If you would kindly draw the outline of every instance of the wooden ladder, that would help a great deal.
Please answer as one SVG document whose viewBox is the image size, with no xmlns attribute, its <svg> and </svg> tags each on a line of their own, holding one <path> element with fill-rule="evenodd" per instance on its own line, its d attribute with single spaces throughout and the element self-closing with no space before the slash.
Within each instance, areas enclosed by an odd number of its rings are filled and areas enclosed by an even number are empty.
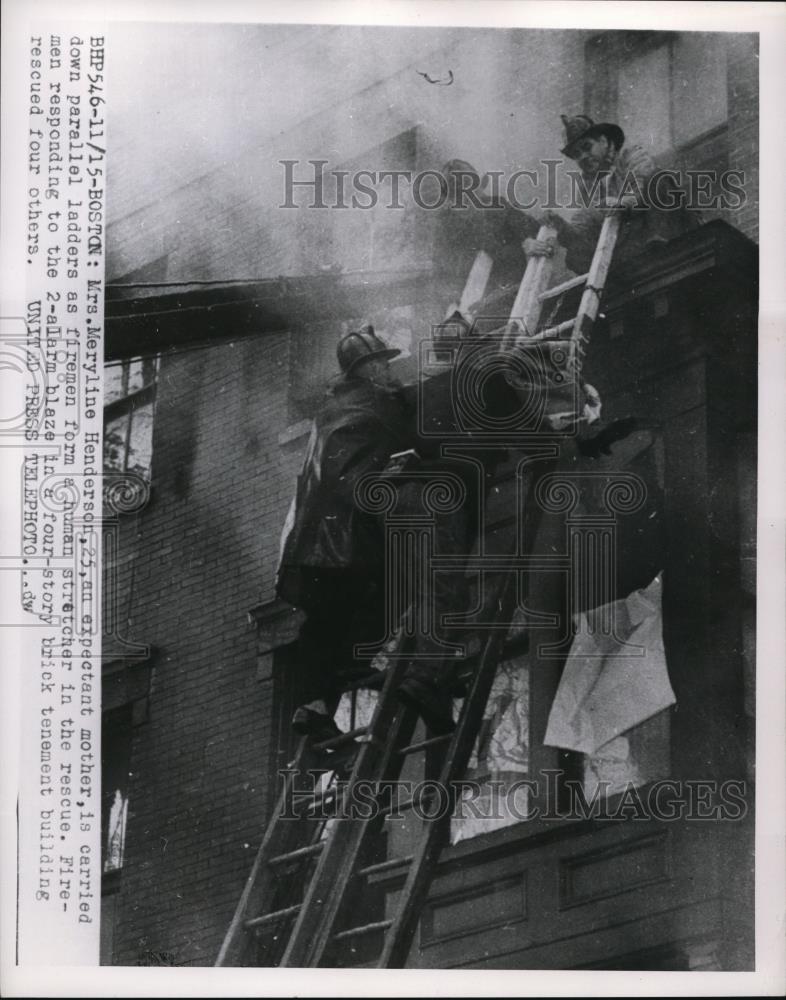
<svg viewBox="0 0 786 1000">
<path fill-rule="evenodd" d="M 341 943 L 380 933 L 385 939 L 375 966 L 403 968 L 441 851 L 448 839 L 455 784 L 464 776 L 481 724 L 508 630 L 502 627 L 486 629 L 454 732 L 412 743 L 417 721 L 416 711 L 399 703 L 396 692 L 408 663 L 404 655 L 393 659 L 369 724 L 314 746 L 307 738 L 301 740 L 294 760 L 285 773 L 280 796 L 216 960 L 216 966 L 244 965 L 316 968 L 330 963 L 332 951 Z M 605 218 L 589 272 L 547 289 L 552 267 L 552 258 L 530 258 L 501 342 L 504 351 L 534 340 L 565 340 L 574 345 L 577 370 L 597 313 L 619 228 L 618 216 Z M 367 864 L 368 852 L 389 814 L 416 807 L 416 801 L 389 803 L 384 797 L 410 755 L 429 752 L 440 755 L 437 789 L 449 798 L 427 819 L 414 855 Z M 359 890 L 368 879 L 394 868 L 407 871 L 397 911 L 392 918 L 352 925 L 351 908 Z M 542 304 L 583 284 L 584 290 L 576 317 L 539 332 Z M 511 622 L 517 601 L 515 569 L 501 571 L 495 602 L 495 622 Z M 298 779 L 311 772 L 326 776 L 321 789 L 298 791 Z M 554 467 L 547 449 L 533 456 L 535 476 Z M 473 295 L 487 276 L 487 262 L 481 259 L 471 280 Z M 531 537 L 539 515 L 531 503 L 525 511 L 527 537 Z M 555 230 L 542 226 L 538 239 L 556 236 Z M 365 809 L 352 812 L 362 790 Z M 326 823 L 327 806 L 334 815 Z"/>
<path fill-rule="evenodd" d="M 502 350 L 510 350 L 519 345 L 540 341 L 565 341 L 574 354 L 574 364 L 580 369 L 592 328 L 598 314 L 600 302 L 608 275 L 621 224 L 620 213 L 611 213 L 604 218 L 589 271 L 547 288 L 553 268 L 553 257 L 534 257 L 530 258 L 511 311 L 511 315 L 502 345 Z M 576 315 L 557 325 L 539 329 L 543 306 L 548 301 L 561 298 L 565 293 L 583 286 L 583 292 Z M 556 239 L 557 231 L 545 224 L 538 232 L 538 240 L 544 241 Z"/>
<path fill-rule="evenodd" d="M 367 865 L 361 862 L 391 812 L 401 813 L 424 803 L 414 800 L 385 800 L 407 757 L 439 748 L 442 758 L 437 786 L 451 797 L 454 783 L 463 776 L 476 740 L 506 636 L 506 629 L 490 629 L 469 681 L 470 686 L 453 732 L 412 743 L 418 714 L 400 703 L 395 695 L 408 661 L 398 658 L 388 671 L 370 723 L 315 746 L 302 739 L 295 759 L 286 771 L 277 806 L 260 847 L 215 965 L 220 966 L 246 964 L 251 935 L 275 927 L 280 933 L 268 936 L 268 945 L 251 964 L 274 964 L 284 967 L 316 967 L 324 964 L 336 943 L 383 931 L 384 941 L 378 967 L 403 967 L 453 810 L 453 801 L 439 802 L 441 821 L 427 821 L 415 854 Z M 394 918 L 346 927 L 348 906 L 359 882 L 392 868 L 408 869 L 402 905 Z M 312 792 L 297 792 L 296 777 L 314 770 L 341 776 L 342 752 L 353 746 L 349 777 Z M 497 621 L 510 621 L 517 596 L 511 573 L 505 573 L 495 601 Z M 324 815 L 336 806 L 332 826 L 326 832 Z M 353 814 L 351 808 L 359 802 L 358 789 L 364 789 L 363 809 Z M 281 894 L 278 882 L 294 882 Z M 285 896 L 297 895 L 300 886 L 303 897 L 294 902 Z"/>
</svg>

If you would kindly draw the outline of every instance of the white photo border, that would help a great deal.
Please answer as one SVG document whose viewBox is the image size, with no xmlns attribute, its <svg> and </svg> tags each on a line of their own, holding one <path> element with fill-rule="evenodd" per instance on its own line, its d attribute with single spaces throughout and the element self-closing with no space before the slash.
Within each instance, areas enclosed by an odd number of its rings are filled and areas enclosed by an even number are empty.
<svg viewBox="0 0 786 1000">
<path fill-rule="evenodd" d="M 786 337 L 786 198 L 783 181 L 786 147 L 783 125 L 783 96 L 786 90 L 786 4 L 746 3 L 489 2 L 382 0 L 373 2 L 275 2 L 136 0 L 99 4 L 74 0 L 68 4 L 7 0 L 3 6 L 2 69 L 2 244 L 0 262 L 2 315 L 23 315 L 23 262 L 15 250 L 24 231 L 23 202 L 13 194 L 24 186 L 24 156 L 20 154 L 19 116 L 24 118 L 25 40 L 28 18 L 157 22 L 177 21 L 443 25 L 574 28 L 644 28 L 759 32 L 761 65 L 759 398 L 758 619 L 757 775 L 760 792 L 756 830 L 756 972 L 745 973 L 565 972 L 538 971 L 472 972 L 417 971 L 172 969 L 114 968 L 18 968 L 14 963 L 16 868 L 14 842 L 19 729 L 17 712 L 20 664 L 14 654 L 14 635 L 2 629 L 2 799 L 0 813 L 2 846 L 1 989 L 5 996 L 381 996 L 577 996 L 778 995 L 786 988 L 783 934 L 786 892 L 783 851 L 786 811 L 784 640 L 784 533 Z M 10 521 L 4 495 L 2 520 Z"/>
</svg>

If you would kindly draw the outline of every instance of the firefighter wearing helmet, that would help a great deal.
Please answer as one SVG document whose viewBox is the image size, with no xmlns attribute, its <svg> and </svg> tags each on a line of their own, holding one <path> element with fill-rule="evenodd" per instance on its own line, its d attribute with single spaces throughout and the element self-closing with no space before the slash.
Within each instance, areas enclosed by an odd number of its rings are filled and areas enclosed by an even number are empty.
<svg viewBox="0 0 786 1000">
<path fill-rule="evenodd" d="M 389 362 L 401 352 L 386 345 L 370 325 L 345 335 L 336 346 L 340 372 L 316 415 L 296 491 L 283 533 L 277 581 L 277 595 L 307 613 L 298 640 L 297 657 L 303 701 L 292 718 L 293 729 L 320 742 L 340 734 L 333 718 L 343 688 L 352 681 L 372 674 L 367 662 L 355 662 L 352 651 L 357 644 L 374 644 L 385 636 L 385 527 L 383 517 L 358 508 L 354 487 L 365 474 L 384 471 L 392 455 L 416 447 L 415 412 L 400 383 L 390 373 Z M 450 725 L 445 700 L 430 684 L 411 680 L 403 685 L 403 697 L 410 693 L 432 728 L 444 729 Z"/>
</svg>

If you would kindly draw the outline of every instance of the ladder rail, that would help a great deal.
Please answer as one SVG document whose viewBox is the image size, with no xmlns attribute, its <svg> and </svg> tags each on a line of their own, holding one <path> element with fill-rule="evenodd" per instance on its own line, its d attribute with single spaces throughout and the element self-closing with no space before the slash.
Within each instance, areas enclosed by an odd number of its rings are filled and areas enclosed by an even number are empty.
<svg viewBox="0 0 786 1000">
<path fill-rule="evenodd" d="M 334 759 L 321 755 L 317 756 L 307 737 L 302 737 L 299 742 L 295 757 L 287 768 L 283 785 L 232 918 L 213 967 L 238 966 L 250 942 L 246 922 L 266 913 L 260 914 L 264 902 L 280 885 L 276 870 L 287 869 L 284 859 L 288 854 L 293 860 L 314 856 L 324 849 L 320 840 L 287 851 L 286 846 L 294 830 L 298 840 L 308 840 L 319 833 L 316 823 L 310 828 L 302 822 L 281 819 L 291 798 L 294 802 L 295 780 L 305 770 L 334 772 L 345 760 L 336 754 Z"/>
<path fill-rule="evenodd" d="M 491 256 L 485 250 L 480 250 L 475 257 L 458 304 L 458 310 L 462 316 L 468 316 L 471 307 L 483 297 L 492 271 L 493 263 Z M 447 314 L 452 315 L 452 308 Z"/>
<path fill-rule="evenodd" d="M 524 326 L 523 341 L 535 334 L 544 302 L 550 298 L 585 283 L 577 315 L 571 322 L 557 325 L 553 332 L 571 331 L 571 341 L 576 351 L 582 351 L 596 317 L 615 247 L 621 221 L 618 212 L 604 218 L 589 273 L 556 286 L 553 296 L 544 293 L 544 285 L 551 273 L 552 258 L 538 258 L 534 267 L 532 258 L 528 263 L 501 346 L 502 351 L 510 348 L 515 320 L 520 318 Z M 425 822 L 425 828 L 401 893 L 402 902 L 389 930 L 378 963 L 379 968 L 403 968 L 406 961 L 450 821 L 449 809 L 445 817 Z M 465 771 L 478 733 L 507 635 L 506 629 L 491 629 L 487 634 L 470 694 L 465 702 L 457 728 L 443 764 L 440 780 L 444 788 L 453 790 L 453 784 Z M 516 571 L 509 568 L 504 574 L 498 599 L 497 621 L 511 621 L 517 600 Z M 525 505 L 525 536 L 533 538 L 542 513 L 534 504 Z M 556 445 L 556 453 L 542 464 L 540 476 L 552 470 L 560 452 Z M 542 226 L 538 239 L 548 239 L 554 231 Z M 526 494 L 533 497 L 535 483 L 532 477 Z"/>
<path fill-rule="evenodd" d="M 501 345 L 501 350 L 505 351 L 513 348 L 517 336 L 523 330 L 523 336 L 531 335 L 537 328 L 543 306 L 540 295 L 552 273 L 554 261 L 553 257 L 533 256 L 529 259 L 512 307 Z M 557 239 L 557 231 L 552 227 L 544 225 L 538 230 L 537 239 L 544 242 Z"/>
<path fill-rule="evenodd" d="M 278 828 L 280 817 L 294 788 L 295 775 L 300 771 L 300 765 L 306 752 L 306 738 L 300 741 L 293 767 L 288 770 L 272 819 L 268 826 L 258 850 L 215 963 L 215 968 L 238 964 L 243 950 L 248 946 L 248 939 L 245 927 L 245 922 L 252 904 L 265 896 L 264 878 L 268 859 L 284 852 L 277 849 L 279 836 Z"/>
<path fill-rule="evenodd" d="M 399 860 L 382 862 L 357 868 L 367 842 L 384 822 L 385 810 L 377 808 L 366 817 L 337 817 L 325 840 L 286 849 L 286 834 L 295 829 L 300 841 L 315 837 L 325 819 L 315 819 L 316 827 L 300 822 L 283 825 L 282 814 L 305 762 L 320 751 L 303 738 L 288 772 L 272 818 L 258 851 L 215 964 L 238 964 L 254 928 L 295 916 L 280 966 L 317 967 L 324 962 L 333 943 L 375 931 L 388 930 L 376 967 L 393 968 L 404 967 L 450 822 L 451 808 L 445 815 L 425 822 L 419 845 L 411 857 L 398 911 L 391 919 L 337 931 L 356 878 L 399 864 Z M 479 660 L 455 730 L 449 737 L 428 738 L 416 744 L 410 743 L 417 718 L 416 710 L 398 705 L 395 690 L 407 667 L 406 657 L 396 657 L 387 675 L 365 738 L 358 745 L 350 778 L 343 796 L 345 802 L 360 781 L 375 781 L 375 802 L 384 783 L 397 778 L 409 754 L 446 743 L 439 779 L 453 802 L 456 781 L 464 773 L 475 743 L 507 635 L 507 627 L 486 627 Z M 544 291 L 553 267 L 553 257 L 530 257 L 499 348 L 507 351 L 520 342 L 549 339 L 569 332 L 571 363 L 578 374 L 591 327 L 597 317 L 620 226 L 620 214 L 612 213 L 604 219 L 589 272 Z M 276 871 L 290 871 L 295 861 L 316 857 L 316 863 L 301 903 L 262 913 L 259 905 L 277 884 Z M 537 334 L 544 303 L 583 283 L 585 287 L 575 318 Z M 511 621 L 517 599 L 517 566 L 501 560 L 496 622 Z M 527 494 L 532 497 L 536 479 L 552 469 L 559 456 L 558 443 L 536 445 L 520 465 L 530 464 Z M 461 303 L 466 309 L 468 297 L 488 281 L 492 260 L 484 253 L 477 255 Z M 541 513 L 533 503 L 525 506 L 525 534 L 533 538 Z M 542 225 L 537 239 L 548 240 L 556 237 L 555 229 Z M 324 754 L 315 758 L 314 770 L 330 771 Z M 359 730 L 327 743 L 349 744 Z"/>
<path fill-rule="evenodd" d="M 609 272 L 622 220 L 619 212 L 612 212 L 604 218 L 599 236 L 576 317 L 573 335 L 573 341 L 587 343 L 589 339 L 589 333 L 597 317 L 601 298 Z"/>
<path fill-rule="evenodd" d="M 443 815 L 432 820 L 424 819 L 425 827 L 401 893 L 401 904 L 386 938 L 378 963 L 378 968 L 403 968 L 413 939 L 438 858 L 449 830 L 452 807 Z M 455 793 L 454 784 L 465 772 L 477 737 L 508 633 L 508 629 L 491 629 L 487 634 L 471 689 L 462 709 L 457 728 L 442 765 L 439 782 L 452 798 Z M 503 574 L 497 599 L 497 621 L 511 621 L 518 598 L 515 569 L 508 569 Z M 552 471 L 559 456 L 558 445 L 545 446 L 528 461 L 537 468 L 531 469 L 527 496 L 534 496 L 535 480 Z M 531 538 L 537 529 L 542 512 L 532 503 L 525 506 L 525 533 Z"/>
<path fill-rule="evenodd" d="M 351 877 L 371 824 L 378 818 L 372 815 L 367 818 L 338 817 L 326 847 L 320 857 L 303 901 L 303 905 L 289 939 L 281 964 L 286 967 L 315 967 L 319 965 L 333 937 L 335 925 L 351 881 Z M 408 666 L 405 658 L 395 660 L 386 680 L 369 728 L 372 735 L 385 734 L 387 739 L 362 743 L 344 799 L 352 800 L 353 788 L 361 781 L 378 781 L 400 772 L 403 758 L 396 752 L 399 746 L 410 739 L 415 722 L 414 713 L 401 711 L 394 691 Z"/>
</svg>

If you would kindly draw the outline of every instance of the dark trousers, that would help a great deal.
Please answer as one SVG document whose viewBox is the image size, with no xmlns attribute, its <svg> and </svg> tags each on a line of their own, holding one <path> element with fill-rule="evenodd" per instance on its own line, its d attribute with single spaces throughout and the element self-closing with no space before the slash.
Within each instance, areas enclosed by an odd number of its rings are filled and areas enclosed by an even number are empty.
<svg viewBox="0 0 786 1000">
<path fill-rule="evenodd" d="M 302 702 L 324 700 L 331 715 L 337 707 L 343 685 L 341 675 L 356 671 L 359 675 L 371 673 L 372 658 L 355 656 L 355 646 L 380 642 L 385 639 L 385 593 L 382 579 L 355 574 L 341 569 L 301 570 L 306 575 L 309 594 L 307 616 L 298 640 L 298 659 L 302 682 Z"/>
<path fill-rule="evenodd" d="M 343 569 L 300 569 L 301 604 L 307 615 L 298 640 L 298 656 L 303 703 L 322 699 L 331 714 L 336 710 L 343 684 L 339 675 L 353 670 L 360 676 L 371 672 L 372 658 L 355 655 L 355 646 L 380 643 L 386 638 L 386 609 L 388 588 L 401 586 L 395 577 L 403 572 L 415 572 L 422 580 L 424 567 L 406 565 L 387 575 L 381 567 L 378 574 L 366 575 Z M 468 597 L 466 580 L 462 568 L 457 571 L 442 571 L 430 576 L 430 583 L 418 596 L 418 621 L 431 623 L 429 629 L 419 628 L 415 639 L 408 676 L 414 676 L 434 687 L 447 689 L 451 685 L 455 670 L 462 663 L 444 649 L 444 644 L 461 642 L 456 629 L 443 625 L 444 615 L 466 611 Z M 475 531 L 476 509 L 472 491 L 468 490 L 467 502 L 461 509 L 435 515 L 432 521 L 434 533 L 433 544 L 435 554 L 446 556 L 467 556 Z M 401 490 L 399 512 L 415 517 L 423 514 L 423 508 L 417 499 L 421 491 L 404 486 Z M 389 625 L 394 630 L 398 623 L 390 621 Z"/>
</svg>

